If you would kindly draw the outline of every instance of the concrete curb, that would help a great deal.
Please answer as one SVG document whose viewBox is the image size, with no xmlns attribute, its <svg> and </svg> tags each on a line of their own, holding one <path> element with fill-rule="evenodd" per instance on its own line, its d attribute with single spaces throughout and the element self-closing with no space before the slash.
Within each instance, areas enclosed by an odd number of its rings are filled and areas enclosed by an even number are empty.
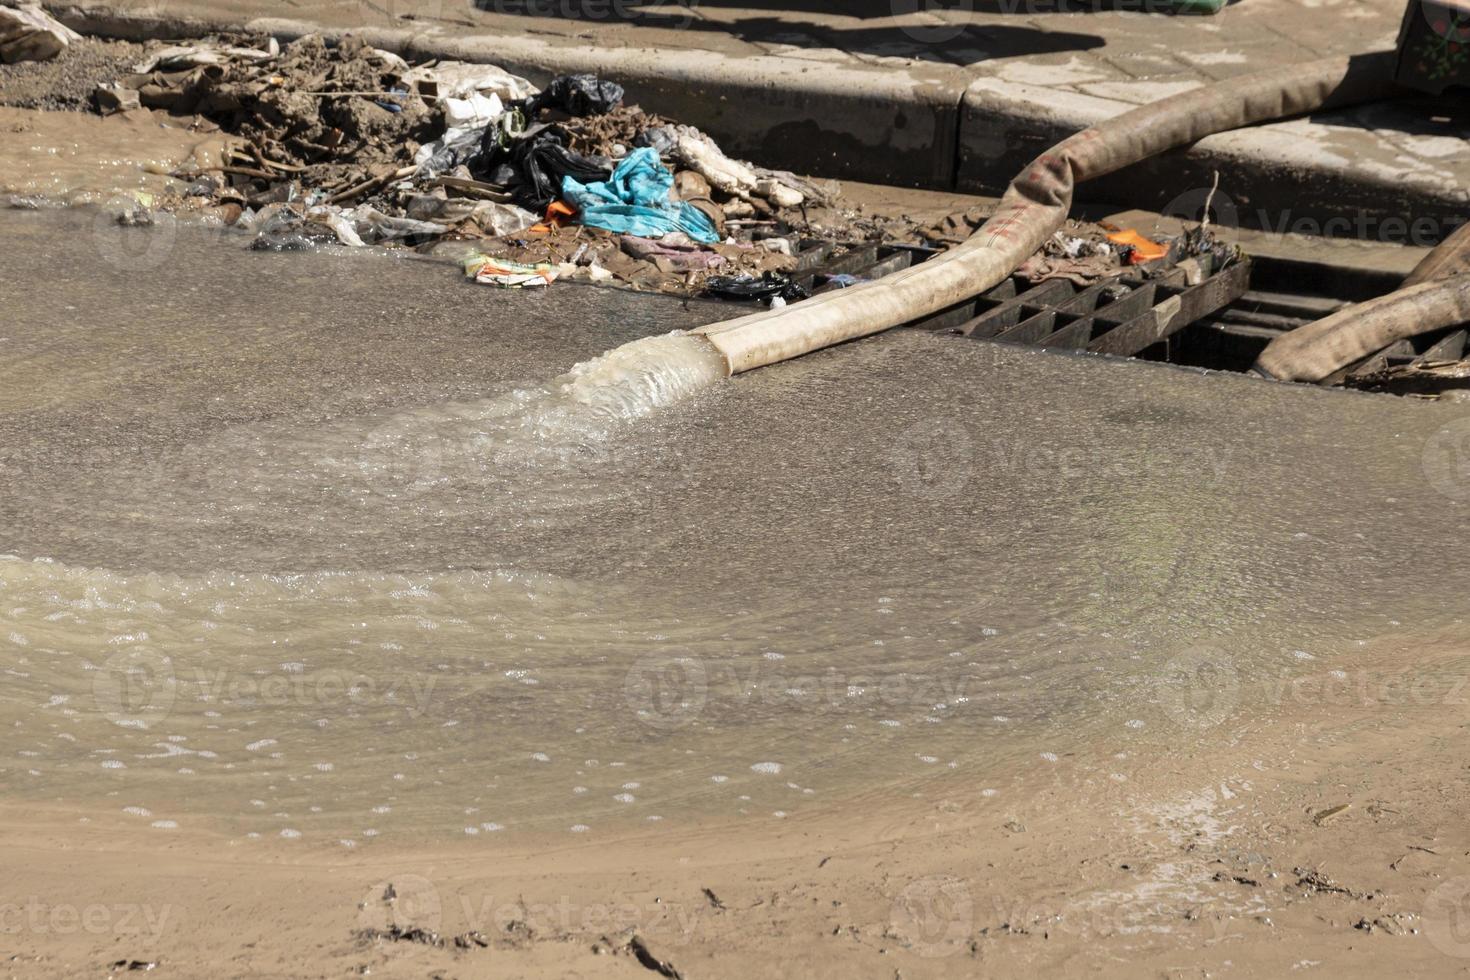
<svg viewBox="0 0 1470 980">
<path fill-rule="evenodd" d="M 287 19 L 232 20 L 226 16 L 121 10 L 100 4 L 51 4 L 47 8 L 69 26 L 84 33 L 137 40 L 184 37 L 222 30 L 265 30 L 286 41 L 313 32 L 335 39 L 351 33 L 409 58 L 491 62 L 543 84 L 556 74 L 586 70 L 619 79 L 635 102 L 706 130 L 734 155 L 812 175 L 934 189 L 997 193 L 1038 154 L 1072 132 L 1135 107 L 1127 102 L 1057 89 L 916 66 L 906 69 L 853 60 L 837 62 L 779 55 L 732 55 L 708 50 L 567 44 L 523 34 L 456 35 L 436 26 L 417 31 L 384 27 L 333 28 Z M 1387 222 L 1421 220 L 1434 241 L 1470 217 L 1470 192 L 1449 169 L 1407 162 L 1381 131 L 1402 123 L 1392 106 L 1383 105 L 1220 134 L 1084 186 L 1085 199 L 1193 216 L 1218 170 L 1223 197 L 1244 227 L 1271 227 L 1282 218 L 1321 226 L 1349 214 L 1357 219 L 1343 233 L 1375 235 Z M 1349 134 L 1333 153 L 1332 134 Z"/>
<path fill-rule="evenodd" d="M 1394 103 L 1358 107 L 1208 136 L 1187 149 L 1175 150 L 1082 186 L 1082 197 L 1112 201 L 1165 214 L 1194 218 L 1219 172 L 1221 186 L 1214 203 L 1227 209 L 1222 222 L 1282 232 L 1303 221 L 1329 237 L 1333 227 L 1348 231 L 1396 231 L 1395 221 L 1420 222 L 1421 232 L 1436 241 L 1470 217 L 1470 187 L 1461 186 L 1451 171 L 1416 168 L 1404 160 L 1397 167 L 1350 153 L 1334 152 L 1321 133 L 1351 128 L 1351 139 L 1383 157 L 1396 158 L 1399 152 L 1376 132 L 1395 124 Z M 1131 103 L 983 78 L 971 84 L 962 105 L 957 190 L 998 194 L 1014 174 L 1063 137 L 1136 107 Z"/>
</svg>

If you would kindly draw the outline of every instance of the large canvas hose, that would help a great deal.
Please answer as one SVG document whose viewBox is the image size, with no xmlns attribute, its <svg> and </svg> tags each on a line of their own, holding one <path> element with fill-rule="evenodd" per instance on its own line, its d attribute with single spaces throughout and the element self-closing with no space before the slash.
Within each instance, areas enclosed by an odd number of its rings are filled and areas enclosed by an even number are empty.
<svg viewBox="0 0 1470 980">
<path fill-rule="evenodd" d="M 1461 225 L 1414 268 L 1398 291 L 1351 306 L 1274 339 L 1259 356 L 1253 370 L 1278 380 L 1318 381 L 1402 339 L 1470 322 L 1470 224 Z"/>
<path fill-rule="evenodd" d="M 1336 371 L 1383 349 L 1394 341 L 1425 332 L 1470 322 L 1470 274 L 1460 273 L 1449 278 L 1420 283 L 1347 308 L 1274 339 L 1258 358 L 1255 368 L 1260 373 L 1281 380 L 1319 381 Z"/>
<path fill-rule="evenodd" d="M 1071 136 L 1034 161 L 1008 188 L 993 216 L 965 243 L 924 263 L 882 279 L 824 295 L 785 308 L 759 313 L 698 329 L 723 355 L 732 375 L 888 329 L 951 307 L 1002 282 L 1062 226 L 1070 210 L 1075 183 L 1106 174 L 1211 134 L 1315 110 L 1381 99 L 1394 93 L 1392 50 L 1350 57 L 1336 57 L 1235 78 L 1147 104 Z"/>
<path fill-rule="evenodd" d="M 1463 273 L 1470 273 L 1470 222 L 1461 225 L 1418 263 L 1401 285 L 1402 288 Z"/>
</svg>

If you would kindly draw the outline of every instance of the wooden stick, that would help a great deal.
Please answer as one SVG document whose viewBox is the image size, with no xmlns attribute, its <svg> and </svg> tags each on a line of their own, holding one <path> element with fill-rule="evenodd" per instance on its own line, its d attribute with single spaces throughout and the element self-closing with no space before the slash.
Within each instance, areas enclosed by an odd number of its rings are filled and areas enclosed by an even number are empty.
<svg viewBox="0 0 1470 980">
<path fill-rule="evenodd" d="M 254 144 L 249 144 L 250 154 L 262 167 L 290 172 L 303 172 L 306 168 L 299 165 L 291 164 L 269 158 Z"/>
<path fill-rule="evenodd" d="M 328 198 L 326 203 L 335 204 L 348 200 L 388 182 L 411 174 L 418 169 L 416 165 L 402 168 L 395 171 L 371 178 Z"/>
<path fill-rule="evenodd" d="M 259 169 L 234 166 L 218 166 L 214 167 L 204 167 L 191 171 L 174 171 L 169 175 L 181 179 L 191 179 L 212 172 L 218 172 L 248 176 L 271 180 L 281 179 L 280 175 L 267 172 Z"/>
</svg>

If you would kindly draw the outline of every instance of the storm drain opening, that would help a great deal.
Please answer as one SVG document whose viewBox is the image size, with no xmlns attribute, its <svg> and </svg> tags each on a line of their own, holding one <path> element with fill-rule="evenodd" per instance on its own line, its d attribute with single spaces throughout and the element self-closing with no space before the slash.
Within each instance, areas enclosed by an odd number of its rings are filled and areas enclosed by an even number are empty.
<svg viewBox="0 0 1470 980">
<path fill-rule="evenodd" d="M 1185 261 L 1153 280 L 1131 281 L 1125 276 L 1114 277 L 1083 287 L 1067 279 L 1053 279 L 1028 287 L 1015 277 L 975 299 L 976 315 L 956 325 L 946 323 L 929 329 L 973 339 L 1086 351 L 1119 356 L 1170 360 L 1170 339 L 1184 327 L 1242 297 L 1250 281 L 1249 261 L 1230 262 L 1217 272 L 1211 272 L 1212 257 L 1207 255 Z"/>
<path fill-rule="evenodd" d="M 1104 271 L 1041 267 L 1041 276 L 1023 267 L 997 286 L 904 326 L 950 337 L 1117 356 L 1261 377 L 1251 369 L 1271 341 L 1350 306 L 1399 289 L 1403 276 L 1388 269 L 1277 254 L 1251 255 L 1200 226 L 1157 244 L 1104 224 L 1091 227 L 1093 241 L 1134 241 L 1168 253 L 1148 262 L 1117 245 L 1123 265 Z M 1456 327 L 1399 341 L 1321 380 L 1320 385 L 1422 397 L 1454 397 L 1454 389 L 1470 390 L 1470 332 Z M 793 240 L 794 266 L 784 279 L 783 300 L 793 302 L 891 276 L 942 254 L 943 249 L 923 245 L 803 238 Z M 1086 233 L 1084 222 L 1069 224 L 1068 233 Z"/>
<path fill-rule="evenodd" d="M 1142 359 L 1211 370 L 1247 373 L 1270 341 L 1351 305 L 1396 290 L 1402 278 L 1390 271 L 1275 256 L 1257 256 L 1220 248 L 1189 257 L 1148 262 L 1093 281 L 1062 277 L 1034 281 L 1018 273 L 991 289 L 904 327 L 952 337 Z M 1400 341 L 1322 380 L 1321 385 L 1415 396 L 1439 396 L 1452 389 L 1470 387 L 1470 331 L 1456 328 Z M 894 274 L 941 253 L 923 246 L 806 240 L 801 241 L 792 280 L 812 296 Z"/>
</svg>

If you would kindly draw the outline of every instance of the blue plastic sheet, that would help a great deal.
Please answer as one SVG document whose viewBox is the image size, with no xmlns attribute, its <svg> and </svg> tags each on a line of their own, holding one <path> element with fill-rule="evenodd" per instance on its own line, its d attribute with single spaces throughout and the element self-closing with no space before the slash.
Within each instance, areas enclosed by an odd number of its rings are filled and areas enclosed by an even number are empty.
<svg viewBox="0 0 1470 980">
<path fill-rule="evenodd" d="M 717 243 L 720 238 L 709 218 L 689 203 L 670 200 L 674 175 L 662 164 L 656 151 L 646 147 L 634 150 L 618 164 L 609 180 L 584 185 L 569 174 L 563 179 L 563 197 L 580 211 L 580 220 L 584 225 L 645 238 L 660 238 L 672 232 L 682 232 L 698 243 Z"/>
</svg>

